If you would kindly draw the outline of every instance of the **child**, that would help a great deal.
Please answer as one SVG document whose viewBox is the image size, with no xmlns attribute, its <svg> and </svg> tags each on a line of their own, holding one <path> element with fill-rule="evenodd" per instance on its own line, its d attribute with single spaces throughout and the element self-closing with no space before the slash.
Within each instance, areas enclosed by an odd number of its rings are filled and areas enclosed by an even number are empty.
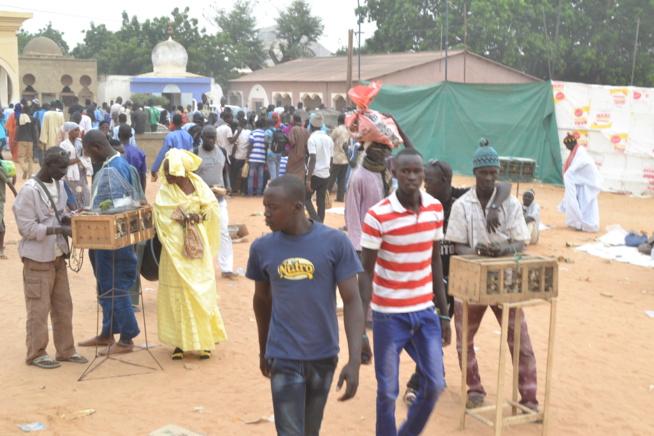
<svg viewBox="0 0 654 436">
<path fill-rule="evenodd" d="M 3 161 L 0 154 L 0 259 L 7 259 L 7 257 L 4 253 L 4 245 L 5 229 L 6 231 L 4 220 L 4 207 L 6 199 L 6 190 L 5 185 L 9 186 L 15 196 L 18 195 L 14 185 L 16 182 L 15 167 L 11 161 Z M 6 168 L 13 167 L 14 169 L 11 175 L 4 169 Z"/>
<path fill-rule="evenodd" d="M 534 202 L 535 193 L 532 189 L 528 189 L 523 194 L 523 204 L 522 206 L 525 220 L 530 233 L 531 238 L 528 245 L 537 245 L 539 238 L 540 214 L 540 206 Z"/>
</svg>

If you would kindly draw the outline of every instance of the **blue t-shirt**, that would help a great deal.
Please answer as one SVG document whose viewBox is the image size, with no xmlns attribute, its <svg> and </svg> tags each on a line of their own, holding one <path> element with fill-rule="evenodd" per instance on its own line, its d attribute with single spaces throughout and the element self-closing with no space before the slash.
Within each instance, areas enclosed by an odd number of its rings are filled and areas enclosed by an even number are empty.
<svg viewBox="0 0 654 436">
<path fill-rule="evenodd" d="M 303 235 L 293 236 L 277 231 L 255 240 L 251 246 L 246 275 L 251 280 L 270 283 L 272 295 L 272 313 L 265 357 L 297 360 L 317 360 L 336 356 L 339 352 L 338 325 L 336 309 L 336 288 L 338 283 L 363 271 L 358 257 L 346 234 L 314 221 L 310 230 Z"/>
<path fill-rule="evenodd" d="M 151 170 L 157 172 L 158 172 L 167 152 L 172 148 L 183 149 L 189 151 L 193 151 L 193 138 L 189 133 L 182 130 L 174 130 L 165 137 L 163 145 L 153 164 Z"/>
</svg>

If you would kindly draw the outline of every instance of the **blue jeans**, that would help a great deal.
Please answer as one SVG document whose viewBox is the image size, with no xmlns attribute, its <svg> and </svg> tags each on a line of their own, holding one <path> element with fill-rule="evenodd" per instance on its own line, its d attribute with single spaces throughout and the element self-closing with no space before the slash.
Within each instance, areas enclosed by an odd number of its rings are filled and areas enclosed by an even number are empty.
<svg viewBox="0 0 654 436">
<path fill-rule="evenodd" d="M 140 331 L 135 317 L 129 290 L 134 286 L 134 282 L 139 279 L 137 268 L 137 257 L 132 245 L 115 250 L 89 250 L 89 256 L 97 283 L 98 301 L 103 311 L 102 328 L 101 333 L 106 336 L 120 333 L 120 340 L 128 341 L 139 335 Z"/>
<path fill-rule="evenodd" d="M 254 184 L 254 175 L 257 171 L 257 195 L 262 195 L 263 191 L 263 187 L 264 171 L 265 164 L 260 162 L 254 162 L 250 163 L 250 167 L 248 177 L 248 195 L 252 197 L 254 190 L 253 186 Z"/>
<path fill-rule="evenodd" d="M 309 361 L 301 361 L 275 358 L 269 360 L 270 376 L 276 429 L 279 436 L 318 436 L 325 406 L 338 359 L 336 356 L 331 358 Z"/>
<path fill-rule="evenodd" d="M 437 401 L 444 388 L 442 347 L 440 322 L 437 313 L 431 308 L 415 312 L 403 313 L 392 313 L 372 312 L 373 330 L 373 341 L 375 353 L 375 371 L 378 384 L 376 407 L 377 411 L 376 432 L 377 436 L 407 436 L 420 434 L 426 424 Z M 416 363 L 420 379 L 420 389 L 414 402 L 409 409 L 407 419 L 397 431 L 395 419 L 395 409 L 396 399 L 399 393 L 399 368 L 400 354 L 404 348 Z"/>
<path fill-rule="evenodd" d="M 278 177 L 280 168 L 281 155 L 270 155 L 270 153 L 267 157 L 267 165 L 269 173 L 270 179 L 271 181 Z"/>
</svg>

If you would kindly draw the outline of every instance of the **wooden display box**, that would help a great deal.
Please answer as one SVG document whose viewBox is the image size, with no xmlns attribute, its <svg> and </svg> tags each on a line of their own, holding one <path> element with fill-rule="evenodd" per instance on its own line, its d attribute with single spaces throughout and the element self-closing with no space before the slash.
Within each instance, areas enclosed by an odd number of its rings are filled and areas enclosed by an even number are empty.
<svg viewBox="0 0 654 436">
<path fill-rule="evenodd" d="M 515 182 L 530 182 L 534 180 L 536 176 L 536 171 L 537 165 L 535 160 L 526 158 L 510 157 L 499 156 L 500 164 L 500 168 L 498 174 L 498 180 L 507 180 Z"/>
<path fill-rule="evenodd" d="M 450 267 L 448 294 L 467 300 L 474 304 L 495 304 L 507 302 L 516 302 L 534 299 L 549 299 L 558 296 L 558 264 L 556 259 L 527 254 L 523 254 L 518 266 L 513 256 L 494 258 L 471 255 L 451 256 Z"/>
<path fill-rule="evenodd" d="M 114 250 L 136 244 L 136 243 L 154 238 L 154 232 L 153 209 L 151 205 L 134 210 L 115 214 L 104 214 L 84 213 L 72 216 L 72 239 L 74 248 Z"/>
</svg>

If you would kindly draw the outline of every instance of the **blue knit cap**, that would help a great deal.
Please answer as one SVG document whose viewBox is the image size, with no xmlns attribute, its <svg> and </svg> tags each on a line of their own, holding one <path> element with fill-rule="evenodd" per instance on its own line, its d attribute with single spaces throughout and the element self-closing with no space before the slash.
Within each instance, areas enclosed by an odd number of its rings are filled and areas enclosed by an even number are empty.
<svg viewBox="0 0 654 436">
<path fill-rule="evenodd" d="M 485 138 L 480 138 L 479 143 L 480 146 L 474 154 L 473 159 L 473 170 L 482 167 L 500 167 L 499 158 L 498 154 L 493 148 L 489 146 L 489 141 Z"/>
</svg>

